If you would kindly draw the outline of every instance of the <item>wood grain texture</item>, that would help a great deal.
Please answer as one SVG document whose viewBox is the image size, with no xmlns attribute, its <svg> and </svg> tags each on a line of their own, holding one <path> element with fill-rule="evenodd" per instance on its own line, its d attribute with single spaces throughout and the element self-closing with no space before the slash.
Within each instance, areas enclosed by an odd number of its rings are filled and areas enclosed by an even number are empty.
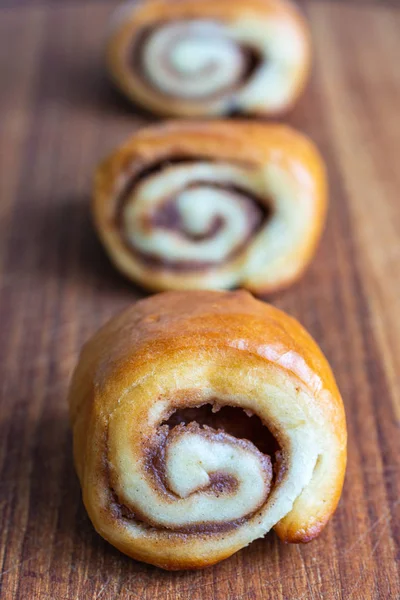
<svg viewBox="0 0 400 600">
<path fill-rule="evenodd" d="M 316 58 L 312 84 L 288 121 L 308 133 L 318 143 L 328 163 L 331 187 L 329 222 L 316 258 L 302 282 L 269 300 L 298 318 L 321 344 L 333 367 L 346 404 L 349 434 L 349 462 L 344 494 L 334 519 L 320 538 L 308 546 L 285 546 L 272 533 L 221 564 L 196 573 L 169 573 L 129 560 L 108 545 L 93 530 L 83 508 L 72 463 L 71 442 L 65 398 L 69 378 L 82 342 L 114 313 L 141 295 L 113 271 L 93 233 L 88 213 L 91 171 L 99 158 L 150 117 L 133 110 L 109 87 L 101 65 L 103 33 L 112 3 L 82 1 L 78 3 L 41 3 L 0 10 L 0 171 L 0 597 L 5 600 L 79 599 L 222 600 L 250 599 L 255 600 L 363 600 L 400 598 L 400 431 L 400 205 L 398 201 L 400 136 L 399 110 L 400 78 L 395 58 L 400 55 L 400 10 L 383 6 L 307 0 L 305 6 L 313 28 Z"/>
</svg>

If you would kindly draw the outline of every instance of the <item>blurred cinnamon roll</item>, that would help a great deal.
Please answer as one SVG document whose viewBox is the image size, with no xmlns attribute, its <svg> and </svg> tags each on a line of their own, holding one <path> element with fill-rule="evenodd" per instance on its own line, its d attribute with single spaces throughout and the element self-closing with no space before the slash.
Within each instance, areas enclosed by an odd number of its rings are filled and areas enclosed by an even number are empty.
<svg viewBox="0 0 400 600">
<path fill-rule="evenodd" d="M 107 47 L 107 62 L 112 77 L 123 92 L 132 100 L 161 115 L 188 116 L 222 115 L 230 112 L 253 113 L 271 115 L 285 111 L 294 103 L 305 85 L 310 65 L 310 48 L 308 28 L 294 5 L 285 0 L 145 0 L 121 6 L 114 17 Z"/>
<path fill-rule="evenodd" d="M 324 166 L 316 149 L 306 137 L 285 126 L 237 122 L 218 122 L 192 123 L 177 122 L 142 130 L 135 135 L 100 166 L 96 175 L 93 210 L 97 230 L 113 262 L 126 276 L 150 289 L 221 289 L 241 286 L 257 293 L 265 293 L 287 285 L 298 277 L 311 259 L 325 220 L 326 200 L 326 187 Z"/>
</svg>

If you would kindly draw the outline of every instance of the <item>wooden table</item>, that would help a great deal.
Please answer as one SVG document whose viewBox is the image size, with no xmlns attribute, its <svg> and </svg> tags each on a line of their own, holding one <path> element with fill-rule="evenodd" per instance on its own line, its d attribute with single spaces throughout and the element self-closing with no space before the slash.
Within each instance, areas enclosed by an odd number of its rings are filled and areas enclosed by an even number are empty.
<svg viewBox="0 0 400 600">
<path fill-rule="evenodd" d="M 218 566 L 199 572 L 168 573 L 127 559 L 96 535 L 83 509 L 71 456 L 71 442 L 65 398 L 69 378 L 82 342 L 110 316 L 142 294 L 114 272 L 93 233 L 88 212 L 91 173 L 97 161 L 149 117 L 136 113 L 109 86 L 101 65 L 104 30 L 113 2 L 83 0 L 77 1 L 3 0 L 0 10 L 0 170 L 0 392 L 0 596 L 6 600 L 66 599 L 231 600 L 337 600 L 400 599 L 399 555 L 400 551 L 400 200 L 400 9 L 389 3 L 307 1 L 305 5 L 313 30 L 316 57 L 312 84 L 288 121 L 305 131 L 318 143 L 329 165 L 331 192 L 329 222 L 317 256 L 302 282 L 270 300 L 300 319 L 322 346 L 335 371 L 348 410 L 349 462 L 343 497 L 333 520 L 319 539 L 308 546 L 284 546 L 272 533 Z"/>
</svg>

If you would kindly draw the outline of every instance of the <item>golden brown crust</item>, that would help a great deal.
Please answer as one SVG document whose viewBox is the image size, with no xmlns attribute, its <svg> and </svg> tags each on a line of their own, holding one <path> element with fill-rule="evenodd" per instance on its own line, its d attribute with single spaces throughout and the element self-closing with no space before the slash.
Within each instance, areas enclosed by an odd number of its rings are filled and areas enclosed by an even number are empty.
<svg viewBox="0 0 400 600">
<path fill-rule="evenodd" d="M 115 546 L 130 556 L 168 569 L 199 568 L 222 560 L 274 527 L 281 539 L 290 542 L 306 542 L 318 535 L 334 511 L 340 497 L 346 464 L 346 428 L 343 404 L 329 365 L 317 345 L 297 321 L 271 306 L 255 300 L 245 291 L 233 292 L 176 292 L 160 294 L 139 302 L 106 324 L 84 347 L 71 384 L 69 400 L 74 437 L 74 457 L 86 508 L 96 529 Z M 271 483 L 271 469 L 250 442 L 238 442 L 211 429 L 199 435 L 195 424 L 170 430 L 163 424 L 174 409 L 216 402 L 220 405 L 237 406 L 258 415 L 279 442 L 282 452 L 276 466 L 281 474 Z M 189 436 L 189 455 L 198 443 L 204 466 L 209 458 L 207 444 L 212 444 L 212 460 L 221 452 L 222 462 L 226 461 L 226 449 L 238 453 L 234 463 L 236 470 L 230 476 L 225 467 L 217 467 L 217 473 L 228 473 L 227 486 L 212 510 L 201 527 L 197 526 L 196 505 L 206 493 L 183 490 L 194 471 L 185 462 L 188 452 L 184 436 Z M 253 507 L 240 483 L 231 486 L 229 477 L 242 481 L 241 461 L 255 468 L 253 489 L 260 488 L 254 507 L 264 502 L 262 510 Z M 148 457 L 163 451 L 165 443 L 169 449 L 165 459 L 152 459 L 157 471 L 154 476 Z M 241 516 L 235 513 L 235 494 L 247 507 Z M 173 504 L 191 502 L 191 509 L 175 514 Z M 143 494 L 149 494 L 149 499 L 140 509 Z M 170 497 L 170 487 L 178 495 Z M 239 520 L 230 521 L 233 513 Z M 151 519 L 152 527 L 143 523 Z"/>
<path fill-rule="evenodd" d="M 215 122 L 171 122 L 139 131 L 100 165 L 96 174 L 93 207 L 96 228 L 113 262 L 121 272 L 134 281 L 153 291 L 244 287 L 257 294 L 268 293 L 287 286 L 299 277 L 311 259 L 322 232 L 326 213 L 326 176 L 322 159 L 311 141 L 291 128 L 275 124 L 219 121 Z M 200 185 L 199 176 L 204 177 L 202 203 L 215 219 L 223 215 L 229 236 L 221 240 L 225 230 L 216 233 L 207 240 L 213 258 L 221 249 L 220 241 L 227 246 L 226 258 L 214 258 L 200 268 L 185 262 L 186 253 L 202 256 L 204 241 L 185 237 L 173 236 L 170 231 L 162 230 L 146 216 L 146 225 L 141 226 L 143 215 L 156 215 L 169 197 L 177 205 L 185 191 Z M 129 243 L 121 231 L 124 206 L 137 207 L 138 197 L 142 204 L 136 215 Z M 218 196 L 212 188 L 217 183 L 225 194 L 230 187 L 240 185 L 241 198 L 234 198 L 226 214 L 226 200 Z M 144 204 L 143 185 L 158 185 L 160 191 Z M 255 224 L 242 231 L 248 209 Z M 160 234 L 172 236 L 167 248 L 165 244 L 159 249 Z M 167 260 L 169 251 L 174 252 L 176 267 Z M 156 250 L 158 261 L 148 260 Z M 192 213 L 196 208 L 196 197 L 192 202 Z"/>
<path fill-rule="evenodd" d="M 221 115 L 233 111 L 263 115 L 277 115 L 289 110 L 302 92 L 309 75 L 311 51 L 309 30 L 305 21 L 293 3 L 283 0 L 184 0 L 175 3 L 165 0 L 149 0 L 138 3 L 129 3 L 118 10 L 113 21 L 107 47 L 107 65 L 112 78 L 129 99 L 160 115 L 195 117 Z M 188 66 L 180 60 L 174 64 L 172 51 L 183 40 L 186 44 L 183 52 L 192 53 Z M 153 50 L 156 54 L 151 54 L 151 37 L 163 29 L 165 33 L 165 47 L 161 44 L 158 55 L 155 45 Z M 215 87 L 210 86 L 210 76 L 220 61 L 226 61 L 221 64 L 221 72 Z M 199 59 L 198 71 L 193 71 L 193 62 L 199 52 L 211 52 L 207 59 Z M 187 23 L 199 23 L 204 30 L 204 37 L 194 28 L 187 30 Z M 204 72 L 204 91 L 198 85 L 192 90 L 193 79 L 201 80 Z M 264 72 L 268 65 L 273 66 L 279 77 Z M 239 63 L 231 78 L 227 72 L 235 61 Z M 187 42 L 199 39 L 200 49 Z M 217 44 L 212 54 L 212 47 L 214 38 Z M 253 55 L 248 65 L 248 52 Z M 176 81 L 174 86 L 173 74 L 174 68 Z M 146 51 L 150 57 L 146 63 Z"/>
</svg>

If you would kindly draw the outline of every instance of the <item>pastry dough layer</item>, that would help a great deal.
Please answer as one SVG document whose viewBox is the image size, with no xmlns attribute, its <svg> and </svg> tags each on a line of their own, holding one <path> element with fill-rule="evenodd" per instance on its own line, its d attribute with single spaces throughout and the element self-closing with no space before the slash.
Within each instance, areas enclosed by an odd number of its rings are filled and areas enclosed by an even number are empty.
<svg viewBox="0 0 400 600">
<path fill-rule="evenodd" d="M 256 293 L 265 293 L 286 286 L 299 277 L 311 259 L 322 231 L 326 210 L 326 180 L 324 164 L 315 146 L 305 136 L 284 125 L 219 121 L 215 122 L 173 122 L 141 130 L 102 163 L 96 174 L 93 209 L 97 230 L 114 264 L 129 278 L 153 290 L 220 289 L 242 286 Z"/>
<path fill-rule="evenodd" d="M 310 66 L 310 39 L 308 27 L 295 6 L 285 0 L 181 0 L 172 2 L 168 0 L 148 0 L 124 5 L 118 9 L 113 19 L 107 47 L 107 63 L 111 75 L 121 90 L 132 100 L 161 115 L 195 117 L 225 114 L 234 111 L 244 113 L 268 115 L 281 113 L 291 107 L 302 91 L 307 80 Z"/>
<path fill-rule="evenodd" d="M 246 292 L 195 292 L 166 292 L 137 303 L 110 321 L 85 345 L 71 383 L 69 399 L 74 441 L 75 462 L 87 511 L 97 531 L 119 549 L 134 558 L 169 569 L 200 568 L 222 560 L 274 528 L 284 542 L 307 542 L 319 534 L 336 508 L 342 488 L 346 462 L 346 427 L 342 401 L 329 365 L 315 342 L 295 320 L 271 306 L 256 300 Z M 280 450 L 276 453 L 260 450 L 255 440 L 237 437 L 221 428 L 205 426 L 194 421 L 171 425 L 169 420 L 176 411 L 203 406 L 211 403 L 215 412 L 225 406 L 240 408 L 261 418 L 266 439 L 273 434 Z"/>
</svg>

